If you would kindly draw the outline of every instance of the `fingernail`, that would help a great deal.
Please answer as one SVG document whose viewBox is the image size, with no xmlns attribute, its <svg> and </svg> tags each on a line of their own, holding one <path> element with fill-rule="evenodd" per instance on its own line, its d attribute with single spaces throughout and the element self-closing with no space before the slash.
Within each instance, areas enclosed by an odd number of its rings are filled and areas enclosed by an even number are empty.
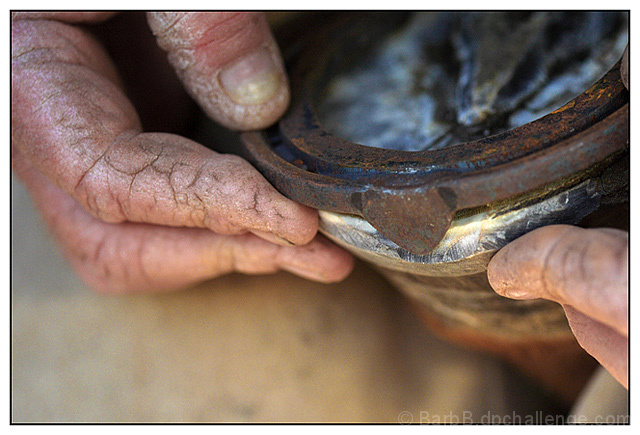
<svg viewBox="0 0 640 435">
<path fill-rule="evenodd" d="M 219 80 L 222 87 L 229 97 L 238 104 L 243 105 L 252 105 L 265 103 L 271 99 L 276 93 L 281 85 L 282 75 L 280 70 L 275 63 L 271 54 L 266 48 L 261 48 L 224 67 L 219 75 Z"/>
<path fill-rule="evenodd" d="M 278 245 L 285 246 L 294 246 L 294 243 L 291 242 L 275 234 L 267 232 L 256 230 L 251 230 L 251 233 L 263 239 Z"/>
</svg>

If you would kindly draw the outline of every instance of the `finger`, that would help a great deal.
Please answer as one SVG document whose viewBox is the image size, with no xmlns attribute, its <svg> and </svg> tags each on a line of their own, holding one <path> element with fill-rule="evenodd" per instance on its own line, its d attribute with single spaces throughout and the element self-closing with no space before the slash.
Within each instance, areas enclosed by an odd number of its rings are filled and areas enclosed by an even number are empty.
<svg viewBox="0 0 640 435">
<path fill-rule="evenodd" d="M 584 229 L 562 225 L 541 228 L 531 232 L 509 244 L 495 255 L 488 266 L 489 281 L 496 292 L 504 296 L 517 299 L 543 298 L 569 305 L 598 321 L 624 334 L 628 332 L 628 233 L 612 229 Z"/>
<path fill-rule="evenodd" d="M 317 230 L 318 220 L 316 211 L 293 202 L 281 195 L 247 162 L 235 156 L 218 154 L 186 138 L 163 133 L 141 133 L 137 114 L 117 83 L 117 75 L 107 56 L 93 39 L 78 29 L 57 22 L 27 20 L 12 24 L 12 146 L 47 176 L 94 215 L 107 222 L 118 223 L 127 221 L 176 226 L 203 227 L 224 234 L 238 234 L 251 230 L 263 235 L 268 232 L 293 244 L 303 244 L 312 240 Z"/>
<path fill-rule="evenodd" d="M 153 225 L 125 223 L 116 225 L 103 222 L 90 215 L 72 198 L 55 186 L 25 161 L 18 158 L 14 166 L 29 190 L 44 219 L 64 246 L 65 253 L 82 278 L 97 291 L 114 294 L 173 290 L 235 271 L 252 274 L 273 273 L 280 270 L 286 270 L 304 278 L 327 283 L 339 281 L 346 277 L 354 266 L 350 255 L 321 237 L 302 247 L 286 247 L 275 245 L 250 234 L 239 236 L 218 235 L 203 229 L 166 227 Z"/>
<path fill-rule="evenodd" d="M 264 128 L 276 122 L 286 109 L 290 99 L 288 82 L 279 50 L 269 28 L 265 14 L 245 12 L 193 13 L 159 12 L 148 14 L 149 24 L 161 47 L 168 52 L 169 59 L 194 98 L 198 101 L 208 115 L 227 127 L 242 130 Z"/>
<path fill-rule="evenodd" d="M 581 346 L 612 374 L 612 376 L 626 388 L 628 388 L 628 338 L 617 331 L 605 325 L 590 318 L 574 308 L 569 306 L 564 306 L 565 312 L 571 328 Z"/>
</svg>

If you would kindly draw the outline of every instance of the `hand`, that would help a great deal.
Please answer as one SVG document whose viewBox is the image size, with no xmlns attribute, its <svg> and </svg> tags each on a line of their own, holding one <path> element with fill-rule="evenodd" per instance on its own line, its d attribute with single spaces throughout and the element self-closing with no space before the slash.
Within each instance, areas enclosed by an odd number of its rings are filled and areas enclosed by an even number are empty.
<svg viewBox="0 0 640 435">
<path fill-rule="evenodd" d="M 93 287 L 104 292 L 158 291 L 182 287 L 229 272 L 268 273 L 283 269 L 311 279 L 332 283 L 345 277 L 353 267 L 352 257 L 316 234 L 319 220 L 316 211 L 296 203 L 279 194 L 250 164 L 236 156 L 219 154 L 187 138 L 164 132 L 143 132 L 141 116 L 125 94 L 123 82 L 105 48 L 85 29 L 113 18 L 111 13 L 13 13 L 12 23 L 12 166 L 17 176 L 25 183 L 42 215 L 64 247 L 64 251 L 81 276 Z M 279 52 L 263 13 L 171 13 L 148 13 L 148 24 L 189 93 L 209 116 L 231 129 L 261 129 L 274 123 L 288 107 L 289 95 L 288 84 Z M 160 77 L 143 53 L 130 55 L 130 61 L 140 61 L 139 69 L 148 71 L 149 86 Z M 169 119 L 177 111 L 170 103 L 155 111 Z M 147 91 L 145 99 L 152 100 L 157 92 Z M 136 33 L 132 27 L 129 39 L 134 42 Z"/>
<path fill-rule="evenodd" d="M 493 257 L 488 268 L 489 281 L 496 292 L 506 297 L 517 299 L 543 298 L 560 303 L 563 307 L 571 328 L 581 346 L 594 357 L 624 386 L 628 388 L 628 232 L 612 229 L 583 229 L 570 226 L 558 225 L 537 229 L 508 244 Z"/>
</svg>

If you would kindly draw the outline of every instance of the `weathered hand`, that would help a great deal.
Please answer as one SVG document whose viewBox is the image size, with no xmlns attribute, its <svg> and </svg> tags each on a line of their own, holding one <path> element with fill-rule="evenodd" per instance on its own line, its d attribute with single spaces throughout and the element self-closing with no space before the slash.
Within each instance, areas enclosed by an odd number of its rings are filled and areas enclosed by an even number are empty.
<svg viewBox="0 0 640 435">
<path fill-rule="evenodd" d="M 219 154 L 193 141 L 175 134 L 144 132 L 137 111 L 126 96 L 119 75 L 103 46 L 80 26 L 109 20 L 110 13 L 15 13 L 12 18 L 12 163 L 15 173 L 25 182 L 44 218 L 63 244 L 67 256 L 83 278 L 94 288 L 108 292 L 153 291 L 177 288 L 233 271 L 249 273 L 268 273 L 283 269 L 311 279 L 327 282 L 343 279 L 352 268 L 352 258 L 316 234 L 318 225 L 317 212 L 283 197 L 247 162 L 233 155 Z M 262 13 L 149 13 L 148 23 L 188 91 L 209 116 L 231 129 L 259 129 L 276 122 L 289 103 L 288 84 L 277 47 Z"/>
<path fill-rule="evenodd" d="M 558 225 L 537 229 L 512 242 L 497 253 L 490 262 L 488 272 L 489 281 L 496 292 L 504 296 L 516 299 L 544 298 L 562 304 L 573 332 L 581 346 L 594 357 L 624 386 L 628 386 L 628 232 L 612 229 L 583 229 L 570 226 Z"/>
</svg>

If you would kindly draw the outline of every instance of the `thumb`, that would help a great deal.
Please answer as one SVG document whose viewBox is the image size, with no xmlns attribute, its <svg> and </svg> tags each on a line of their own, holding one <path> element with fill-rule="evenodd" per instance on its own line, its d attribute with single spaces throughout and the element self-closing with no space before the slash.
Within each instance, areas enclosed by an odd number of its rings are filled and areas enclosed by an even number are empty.
<svg viewBox="0 0 640 435">
<path fill-rule="evenodd" d="M 242 12 L 200 12 L 196 13 L 154 12 L 148 14 L 148 22 L 161 47 L 168 52 L 169 59 L 188 90 L 210 117 L 229 128 L 247 130 L 264 128 L 276 122 L 287 108 L 290 96 L 288 82 L 279 50 L 270 30 L 264 13 Z"/>
<path fill-rule="evenodd" d="M 543 298 L 573 307 L 624 335 L 628 335 L 628 300 L 629 296 L 628 269 L 628 233 L 610 228 L 596 228 L 586 229 L 565 225 L 552 225 L 535 230 L 515 240 L 500 250 L 491 260 L 488 267 L 488 279 L 495 291 L 504 296 L 516 299 L 528 299 Z"/>
</svg>

